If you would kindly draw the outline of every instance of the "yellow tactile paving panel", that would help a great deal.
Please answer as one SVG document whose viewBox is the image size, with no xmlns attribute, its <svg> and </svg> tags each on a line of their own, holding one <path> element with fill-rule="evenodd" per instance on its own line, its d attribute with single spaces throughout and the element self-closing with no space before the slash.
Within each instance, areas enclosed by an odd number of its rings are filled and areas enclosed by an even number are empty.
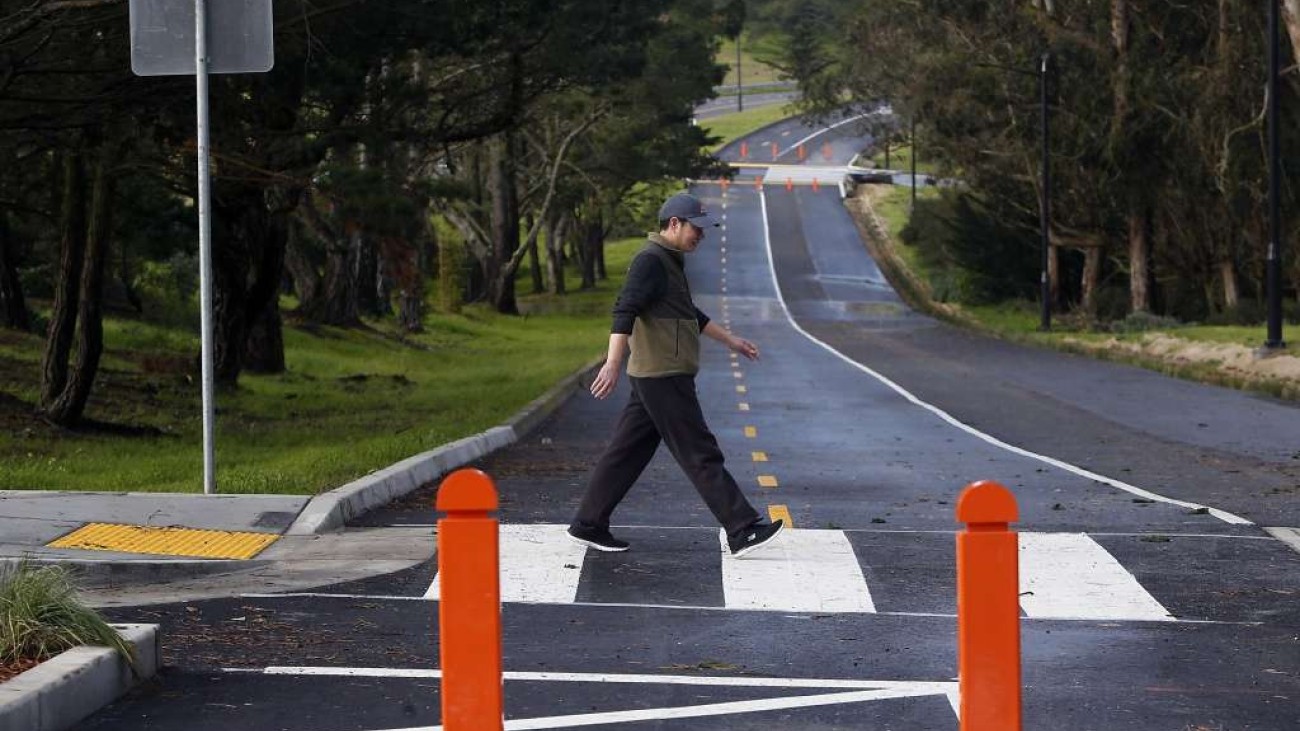
<svg viewBox="0 0 1300 731">
<path fill-rule="evenodd" d="M 280 537 L 276 534 L 194 529 L 174 527 L 156 527 L 99 523 L 90 523 L 48 544 L 52 548 L 65 548 L 218 559 L 251 559 Z"/>
</svg>

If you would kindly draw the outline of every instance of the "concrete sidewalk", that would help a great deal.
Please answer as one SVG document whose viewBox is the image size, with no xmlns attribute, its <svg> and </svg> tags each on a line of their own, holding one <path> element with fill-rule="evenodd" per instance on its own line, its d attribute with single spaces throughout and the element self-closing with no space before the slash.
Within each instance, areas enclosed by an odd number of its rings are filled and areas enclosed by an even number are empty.
<svg viewBox="0 0 1300 731">
<path fill-rule="evenodd" d="M 431 529 L 344 529 L 348 521 L 386 504 L 516 441 L 539 425 L 583 384 L 603 359 L 597 359 L 565 379 L 504 424 L 412 457 L 317 496 L 29 491 L 0 491 L 0 563 L 60 564 L 73 569 L 91 601 L 98 604 L 134 603 L 161 597 L 175 599 L 236 593 L 254 587 L 264 590 L 316 586 L 396 571 L 432 558 L 435 549 Z"/>
</svg>

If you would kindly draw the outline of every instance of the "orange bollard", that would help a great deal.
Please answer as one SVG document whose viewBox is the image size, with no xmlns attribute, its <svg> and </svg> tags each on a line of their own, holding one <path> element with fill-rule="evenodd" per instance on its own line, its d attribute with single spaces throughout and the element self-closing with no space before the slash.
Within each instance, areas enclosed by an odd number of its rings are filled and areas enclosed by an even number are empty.
<svg viewBox="0 0 1300 731">
<path fill-rule="evenodd" d="M 756 191 L 761 192 L 762 190 L 762 178 L 758 177 L 755 177 L 754 184 Z"/>
<path fill-rule="evenodd" d="M 817 178 L 813 178 L 812 185 L 812 190 L 815 192 L 819 192 L 820 188 L 819 184 L 819 180 Z"/>
<path fill-rule="evenodd" d="M 740 156 L 743 160 L 748 158 L 748 145 L 747 141 L 742 141 L 740 145 Z"/>
<path fill-rule="evenodd" d="M 771 149 L 772 158 L 774 161 L 778 159 L 779 156 L 778 151 L 778 144 L 774 142 L 770 143 Z"/>
<path fill-rule="evenodd" d="M 797 150 L 798 160 L 802 161 L 806 159 L 806 150 L 804 144 L 799 144 Z"/>
<path fill-rule="evenodd" d="M 1016 533 L 1008 529 L 1008 524 L 1018 520 L 1018 508 L 1013 494 L 995 481 L 981 481 L 968 485 L 961 495 L 956 508 L 956 519 L 968 527 L 957 535 L 958 662 L 959 670 L 961 731 L 1021 731 L 1021 687 L 1018 566 L 1018 541 Z"/>
<path fill-rule="evenodd" d="M 793 185 L 792 178 L 787 177 L 785 186 L 787 191 L 793 191 Z"/>
<path fill-rule="evenodd" d="M 490 477 L 478 470 L 464 469 L 452 473 L 440 484 L 435 507 L 448 515 L 438 521 L 437 537 L 438 567 L 441 594 L 439 604 L 440 659 L 442 670 L 442 727 L 447 731 L 501 731 L 503 727 L 502 646 L 500 610 L 498 520 L 488 514 L 498 508 L 497 493 Z"/>
<path fill-rule="evenodd" d="M 830 161 L 833 155 L 833 151 L 830 143 L 824 143 L 822 147 L 822 155 L 825 161 Z"/>
</svg>

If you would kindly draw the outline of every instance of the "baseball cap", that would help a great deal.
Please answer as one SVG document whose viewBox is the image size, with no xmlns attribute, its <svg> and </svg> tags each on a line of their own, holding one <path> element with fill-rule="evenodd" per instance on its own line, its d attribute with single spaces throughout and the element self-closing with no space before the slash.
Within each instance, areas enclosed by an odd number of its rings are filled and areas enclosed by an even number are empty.
<svg viewBox="0 0 1300 731">
<path fill-rule="evenodd" d="M 699 199 L 688 193 L 679 193 L 667 199 L 659 210 L 658 221 L 665 221 L 671 218 L 675 218 L 688 221 L 699 228 L 716 227 L 720 225 L 705 209 Z"/>
</svg>

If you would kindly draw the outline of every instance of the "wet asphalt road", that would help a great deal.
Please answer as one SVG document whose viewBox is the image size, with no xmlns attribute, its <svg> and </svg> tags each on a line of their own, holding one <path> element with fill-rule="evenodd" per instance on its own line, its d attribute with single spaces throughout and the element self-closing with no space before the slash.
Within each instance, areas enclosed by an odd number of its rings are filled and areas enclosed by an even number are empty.
<svg viewBox="0 0 1300 731">
<path fill-rule="evenodd" d="M 760 511 L 783 506 L 797 527 L 780 549 L 795 553 L 796 534 L 841 538 L 874 603 L 871 612 L 736 609 L 711 515 L 662 451 L 615 516 L 616 532 L 634 544 L 626 554 L 594 554 L 567 565 L 576 578 L 571 599 L 558 603 L 505 603 L 503 610 L 506 719 L 550 719 L 520 728 L 954 730 L 958 724 L 945 690 L 955 674 L 953 506 L 963 484 L 995 478 L 1016 492 L 1022 536 L 1074 536 L 1122 569 L 1168 616 L 1065 618 L 1034 613 L 1035 595 L 1022 597 L 1026 729 L 1289 731 L 1300 727 L 1300 556 L 1257 525 L 1300 526 L 1296 407 L 1248 395 L 1168 379 L 1145 371 L 1008 345 L 940 325 L 903 308 L 861 246 L 834 188 L 731 186 L 696 187 L 727 219 L 688 263 L 699 306 L 763 348 L 762 362 L 737 364 L 708 340 L 698 384 L 703 405 L 738 481 Z M 113 611 L 120 620 L 163 622 L 168 667 L 159 680 L 77 727 L 82 730 L 181 729 L 372 731 L 434 727 L 439 721 L 437 678 L 392 676 L 392 669 L 437 669 L 436 602 L 422 599 L 436 571 L 432 561 L 407 571 L 297 596 L 255 597 Z M 626 383 L 605 403 L 579 394 L 525 441 L 482 462 L 501 490 L 503 524 L 530 527 L 566 523 L 626 396 Z M 431 525 L 432 490 L 365 517 L 358 525 Z M 789 122 L 752 141 L 789 145 L 815 131 Z M 1064 594 L 1069 612 L 1084 616 L 1096 601 L 1081 582 Z M 846 125 L 827 135 L 833 151 L 857 150 L 863 134 Z M 894 698 L 844 683 L 896 683 Z M 897 389 L 809 339 L 811 335 L 893 383 Z M 1086 582 L 1090 565 L 1067 564 L 1074 571 Z M 1170 501 L 1207 505 L 1213 514 Z"/>
</svg>

